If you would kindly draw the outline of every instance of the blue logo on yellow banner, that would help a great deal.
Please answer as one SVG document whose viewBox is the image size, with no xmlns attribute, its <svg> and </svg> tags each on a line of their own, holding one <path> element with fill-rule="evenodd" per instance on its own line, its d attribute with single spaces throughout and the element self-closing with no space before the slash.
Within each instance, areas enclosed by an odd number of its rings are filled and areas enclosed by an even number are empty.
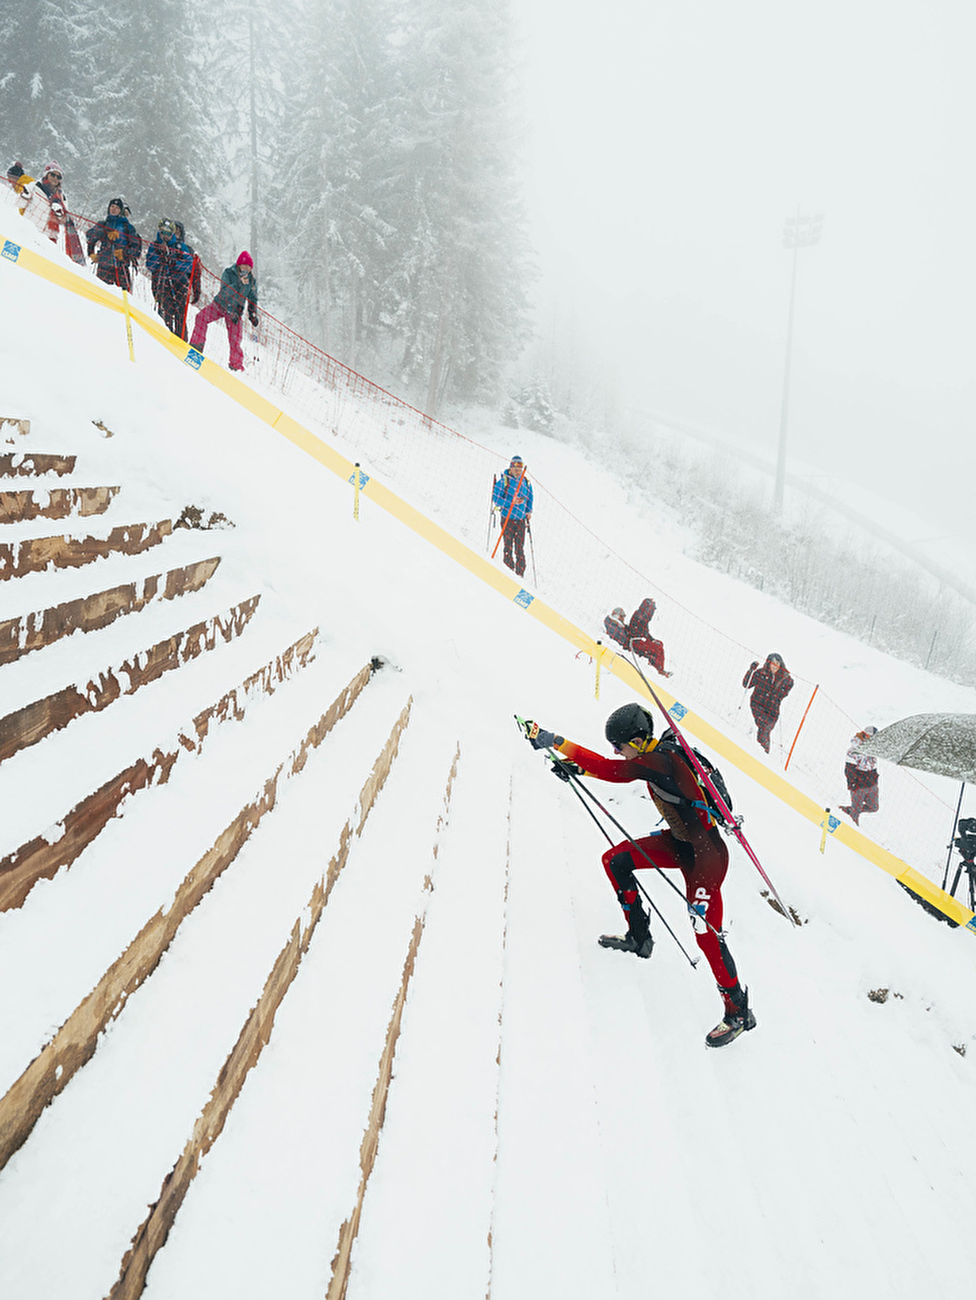
<svg viewBox="0 0 976 1300">
<path fill-rule="evenodd" d="M 369 481 L 369 476 L 359 469 L 359 481 L 358 485 L 361 490 Z M 348 481 L 350 485 L 356 486 L 356 471 L 354 470 L 353 474 L 349 477 Z"/>
<path fill-rule="evenodd" d="M 194 369 L 199 370 L 202 364 L 204 358 L 202 353 L 196 350 L 191 347 L 185 359 L 185 363 L 189 365 Z"/>
<path fill-rule="evenodd" d="M 966 927 L 976 931 L 976 915 L 967 923 Z"/>
<path fill-rule="evenodd" d="M 685 716 L 688 710 L 680 702 L 676 701 L 667 712 L 677 720 L 682 720 Z"/>
<path fill-rule="evenodd" d="M 515 603 L 523 608 L 527 608 L 535 598 L 532 594 L 524 589 L 521 589 L 515 598 Z"/>
<path fill-rule="evenodd" d="M 22 247 L 8 240 L 5 240 L 2 251 L 2 256 L 7 259 L 16 262 Z"/>
</svg>

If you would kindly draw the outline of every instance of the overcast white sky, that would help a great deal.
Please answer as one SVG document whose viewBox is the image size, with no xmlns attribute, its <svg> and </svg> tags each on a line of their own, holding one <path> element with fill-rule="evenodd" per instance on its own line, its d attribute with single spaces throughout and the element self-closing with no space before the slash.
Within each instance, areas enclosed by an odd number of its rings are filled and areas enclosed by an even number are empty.
<svg viewBox="0 0 976 1300">
<path fill-rule="evenodd" d="M 778 437 L 791 261 L 782 239 L 784 220 L 798 208 L 826 214 L 822 243 L 800 254 L 790 415 L 791 447 L 828 473 L 840 465 L 933 509 L 943 491 L 961 508 L 974 482 L 974 263 L 976 78 L 972 75 L 976 11 L 970 0 L 827 0 L 803 5 L 782 0 L 684 0 L 680 5 L 634 0 L 603 0 L 597 10 L 576 0 L 518 0 L 515 8 L 526 37 L 532 203 L 535 239 L 547 274 L 575 297 L 581 323 L 591 324 L 649 408 L 737 435 L 773 457 Z"/>
</svg>

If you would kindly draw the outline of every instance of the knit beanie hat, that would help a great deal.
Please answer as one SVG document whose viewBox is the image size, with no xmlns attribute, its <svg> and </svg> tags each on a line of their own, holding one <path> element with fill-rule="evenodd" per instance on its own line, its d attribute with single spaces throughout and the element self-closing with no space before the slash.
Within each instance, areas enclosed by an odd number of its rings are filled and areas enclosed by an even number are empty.
<svg viewBox="0 0 976 1300">
<path fill-rule="evenodd" d="M 52 172 L 56 173 L 60 176 L 63 175 L 61 165 L 55 161 L 51 161 L 46 166 L 43 175 L 45 176 Z"/>
<path fill-rule="evenodd" d="M 253 259 L 247 250 L 242 251 L 237 259 L 237 266 L 245 266 L 253 268 Z"/>
</svg>

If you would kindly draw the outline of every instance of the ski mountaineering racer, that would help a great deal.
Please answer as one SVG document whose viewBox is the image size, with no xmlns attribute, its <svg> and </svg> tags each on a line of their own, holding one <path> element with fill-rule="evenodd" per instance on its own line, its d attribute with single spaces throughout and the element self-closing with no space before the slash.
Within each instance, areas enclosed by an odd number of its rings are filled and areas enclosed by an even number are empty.
<svg viewBox="0 0 976 1300">
<path fill-rule="evenodd" d="M 679 746 L 673 744 L 671 731 L 655 741 L 652 714 L 634 702 L 616 709 L 607 720 L 604 734 L 619 758 L 605 758 L 528 720 L 524 725 L 526 737 L 535 749 L 548 749 L 568 761 L 570 773 L 617 783 L 645 780 L 650 796 L 668 828 L 631 841 L 616 843 L 603 854 L 602 863 L 627 920 L 627 934 L 600 936 L 600 945 L 648 959 L 653 947 L 649 918 L 640 901 L 635 871 L 655 867 L 680 870 L 685 882 L 685 894 L 693 920 L 695 939 L 716 980 L 724 1009 L 723 1019 L 706 1036 L 706 1045 L 721 1048 L 757 1024 L 722 931 L 723 905 L 721 889 L 729 864 L 728 850 L 694 772 Z"/>
</svg>

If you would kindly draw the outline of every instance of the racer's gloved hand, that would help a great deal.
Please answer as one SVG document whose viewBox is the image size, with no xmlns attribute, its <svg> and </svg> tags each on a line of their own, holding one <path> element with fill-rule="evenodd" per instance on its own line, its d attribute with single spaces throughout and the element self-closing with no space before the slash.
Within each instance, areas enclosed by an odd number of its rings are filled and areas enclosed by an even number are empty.
<svg viewBox="0 0 976 1300">
<path fill-rule="evenodd" d="M 556 743 L 556 737 L 554 733 L 540 728 L 538 724 L 531 720 L 525 720 L 524 727 L 526 737 L 534 749 L 552 748 Z"/>
<path fill-rule="evenodd" d="M 583 769 L 574 763 L 562 760 L 558 760 L 553 763 L 552 768 L 552 774 L 562 781 L 568 783 L 571 776 L 577 776 L 582 775 Z"/>
</svg>

